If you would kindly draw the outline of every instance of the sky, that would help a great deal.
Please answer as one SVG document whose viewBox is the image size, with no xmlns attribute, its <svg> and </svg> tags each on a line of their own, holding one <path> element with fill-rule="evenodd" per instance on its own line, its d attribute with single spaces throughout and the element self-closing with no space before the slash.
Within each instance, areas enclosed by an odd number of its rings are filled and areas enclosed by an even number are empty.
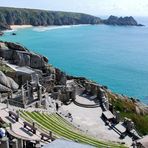
<svg viewBox="0 0 148 148">
<path fill-rule="evenodd" d="M 32 8 L 50 10 L 65 11 L 80 12 L 94 15 L 99 16 L 107 16 L 111 15 L 124 16 L 148 16 L 148 0 L 0 0 L 0 6 L 16 7 L 25 8 Z"/>
</svg>

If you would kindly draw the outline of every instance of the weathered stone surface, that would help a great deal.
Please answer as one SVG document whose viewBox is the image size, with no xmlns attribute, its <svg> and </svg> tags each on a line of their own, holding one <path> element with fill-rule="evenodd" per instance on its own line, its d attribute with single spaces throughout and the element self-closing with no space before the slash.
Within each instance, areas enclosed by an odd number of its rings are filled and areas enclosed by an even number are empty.
<svg viewBox="0 0 148 148">
<path fill-rule="evenodd" d="M 9 49 L 11 49 L 21 51 L 28 51 L 26 48 L 18 44 L 10 42 L 5 42 L 5 43 Z"/>
<path fill-rule="evenodd" d="M 8 81 L 8 79 L 6 75 L 2 72 L 0 70 L 0 84 L 1 84 L 9 88 L 11 87 Z"/>
<path fill-rule="evenodd" d="M 4 23 L 0 22 L 0 30 L 10 30 L 11 29 L 9 25 L 6 23 Z"/>
<path fill-rule="evenodd" d="M 47 62 L 45 61 L 44 60 L 43 56 L 36 54 L 30 54 L 30 67 L 35 68 L 39 68 L 40 69 L 44 67 L 45 67 L 45 66 Z"/>
<path fill-rule="evenodd" d="M 8 77 L 7 76 L 7 80 L 9 84 L 11 89 L 13 90 L 17 90 L 18 89 L 18 85 L 12 78 Z"/>
<path fill-rule="evenodd" d="M 11 92 L 11 91 L 12 90 L 7 87 L 1 84 L 0 85 L 0 93 Z"/>
<path fill-rule="evenodd" d="M 28 66 L 35 69 L 41 69 L 41 70 L 45 67 L 46 67 L 48 60 L 47 58 L 41 55 L 33 53 L 34 52 L 29 52 L 26 48 L 18 44 L 7 42 L 0 42 L 0 56 L 4 58 L 4 59 L 8 61 L 12 64 L 14 64 L 20 66 Z"/>
<path fill-rule="evenodd" d="M 13 51 L 13 60 L 14 63 L 13 64 L 21 66 L 30 66 L 30 56 L 27 54 L 22 53 L 18 51 L 14 51 L 16 52 Z"/>
<path fill-rule="evenodd" d="M 56 70 L 56 82 L 61 85 L 66 85 L 67 78 L 65 73 L 59 69 L 58 68 L 54 69 Z"/>
<path fill-rule="evenodd" d="M 18 88 L 18 86 L 16 82 L 12 79 L 8 77 L 2 72 L 0 70 L 0 92 L 8 92 L 12 90 L 13 91 L 17 90 Z"/>
</svg>

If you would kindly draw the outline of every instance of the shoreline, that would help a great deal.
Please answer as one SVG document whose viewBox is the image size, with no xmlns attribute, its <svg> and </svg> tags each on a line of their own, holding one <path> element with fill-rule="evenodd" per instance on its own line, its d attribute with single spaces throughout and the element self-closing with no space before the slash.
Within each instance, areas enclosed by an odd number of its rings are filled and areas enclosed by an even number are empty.
<svg viewBox="0 0 148 148">
<path fill-rule="evenodd" d="M 22 29 L 26 28 L 35 27 L 40 28 L 53 27 L 64 27 L 77 26 L 86 26 L 91 24 L 77 24 L 75 25 L 52 25 L 44 26 L 40 26 L 26 25 L 10 25 L 10 26 L 12 30 L 21 29 L 22 27 Z"/>
<path fill-rule="evenodd" d="M 27 28 L 34 27 L 31 25 L 10 25 L 11 29 L 14 30 Z"/>
</svg>

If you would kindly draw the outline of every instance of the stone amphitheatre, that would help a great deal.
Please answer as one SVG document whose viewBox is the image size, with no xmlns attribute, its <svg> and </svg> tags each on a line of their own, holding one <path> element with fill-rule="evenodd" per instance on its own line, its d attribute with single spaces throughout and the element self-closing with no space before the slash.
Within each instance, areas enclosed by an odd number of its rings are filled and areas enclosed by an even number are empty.
<svg viewBox="0 0 148 148">
<path fill-rule="evenodd" d="M 7 136 L 0 140 L 0 147 L 7 148 L 11 145 L 11 147 L 16 148 L 46 147 L 47 144 L 53 144 L 59 139 L 66 141 L 70 141 L 81 145 L 78 147 L 129 147 L 142 145 L 144 140 L 138 133 L 135 128 L 134 123 L 131 119 L 127 118 L 121 119 L 119 111 L 115 109 L 110 99 L 117 98 L 125 101 L 129 99 L 128 97 L 112 93 L 106 86 L 100 85 L 85 78 L 81 77 L 70 76 L 49 64 L 47 58 L 43 56 L 30 51 L 19 44 L 7 42 L 0 42 L 0 123 L 4 125 L 7 132 Z M 136 111 L 144 114 L 148 112 L 148 110 L 146 106 L 134 100 L 130 100 L 128 101 L 136 106 Z"/>
</svg>

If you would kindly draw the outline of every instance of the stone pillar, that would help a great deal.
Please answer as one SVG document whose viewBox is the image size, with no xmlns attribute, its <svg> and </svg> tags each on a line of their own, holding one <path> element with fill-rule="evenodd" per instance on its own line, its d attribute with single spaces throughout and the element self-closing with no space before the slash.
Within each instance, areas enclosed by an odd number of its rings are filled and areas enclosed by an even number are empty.
<svg viewBox="0 0 148 148">
<path fill-rule="evenodd" d="M 15 121 L 19 122 L 20 114 L 19 110 L 17 110 L 16 113 L 18 115 L 18 119 Z"/>
<path fill-rule="evenodd" d="M 49 135 L 52 140 L 52 131 L 49 131 Z"/>
<path fill-rule="evenodd" d="M 9 123 L 10 130 L 12 130 L 12 123 Z"/>
<path fill-rule="evenodd" d="M 42 96 L 42 88 L 41 84 L 38 83 L 37 87 L 38 87 L 37 91 L 39 92 L 37 92 L 39 101 L 39 106 L 41 106 Z"/>
<path fill-rule="evenodd" d="M 127 132 L 130 132 L 133 128 L 134 130 L 134 122 L 132 122 L 132 120 L 127 118 L 123 119 L 125 120 L 124 123 L 126 124 L 126 128 Z"/>
<path fill-rule="evenodd" d="M 25 109 L 26 107 L 26 102 L 25 98 L 24 89 L 22 85 L 21 90 L 22 99 L 23 103 Z"/>
<path fill-rule="evenodd" d="M 12 148 L 19 148 L 18 145 L 18 140 L 17 139 L 13 139 L 12 141 L 13 143 L 12 144 Z"/>
<path fill-rule="evenodd" d="M 49 109 L 49 105 L 47 99 L 48 101 L 48 94 L 46 92 L 45 97 L 45 105 L 44 107 L 47 111 Z"/>
<path fill-rule="evenodd" d="M 23 148 L 23 140 L 22 139 L 18 139 L 18 148 Z"/>
<path fill-rule="evenodd" d="M 137 148 L 136 143 L 134 140 L 132 144 L 133 148 Z"/>
<path fill-rule="evenodd" d="M 0 92 L 0 103 L 2 103 L 2 97 Z"/>
<path fill-rule="evenodd" d="M 2 137 L 4 138 L 0 139 L 0 148 L 9 148 L 9 139 L 6 137 Z"/>
<path fill-rule="evenodd" d="M 130 121 L 129 121 L 127 125 L 127 130 L 130 131 L 133 129 L 134 129 L 134 122 Z"/>
<path fill-rule="evenodd" d="M 104 106 L 105 104 L 106 109 L 109 110 L 109 102 L 106 96 L 105 95 L 105 91 L 101 88 L 100 87 L 98 95 L 101 105 Z"/>
<path fill-rule="evenodd" d="M 92 95 L 97 95 L 97 89 L 98 91 L 97 86 L 98 85 L 93 84 L 89 85 L 91 86 L 91 91 Z"/>
<path fill-rule="evenodd" d="M 35 122 L 31 123 L 33 124 L 33 127 L 35 127 Z"/>
<path fill-rule="evenodd" d="M 10 92 L 8 92 L 7 101 L 7 109 L 9 106 L 10 101 L 9 103 L 9 101 L 11 98 L 12 93 Z"/>
<path fill-rule="evenodd" d="M 75 100 L 76 98 L 76 88 L 74 87 L 72 91 L 72 98 L 70 99 Z"/>
<path fill-rule="evenodd" d="M 27 80 L 26 85 L 28 93 L 28 97 L 27 95 L 28 99 L 30 97 L 30 93 L 29 84 Z"/>
<path fill-rule="evenodd" d="M 120 121 L 120 111 L 116 111 L 115 115 L 116 117 L 116 123 L 119 123 Z"/>
<path fill-rule="evenodd" d="M 109 110 L 112 111 L 110 112 L 114 114 L 114 108 L 112 104 L 110 102 L 109 106 Z"/>
<path fill-rule="evenodd" d="M 7 103 L 6 104 L 7 106 L 5 107 L 9 108 L 9 100 L 7 98 Z"/>
<path fill-rule="evenodd" d="M 35 148 L 41 148 L 41 146 L 40 141 L 36 141 Z"/>
<path fill-rule="evenodd" d="M 105 96 L 105 100 L 104 103 L 106 107 L 107 110 L 109 110 L 109 103 L 107 98 Z"/>
<path fill-rule="evenodd" d="M 35 122 L 33 122 L 33 128 L 35 128 Z M 36 134 L 36 130 L 33 130 L 33 134 Z"/>
</svg>

